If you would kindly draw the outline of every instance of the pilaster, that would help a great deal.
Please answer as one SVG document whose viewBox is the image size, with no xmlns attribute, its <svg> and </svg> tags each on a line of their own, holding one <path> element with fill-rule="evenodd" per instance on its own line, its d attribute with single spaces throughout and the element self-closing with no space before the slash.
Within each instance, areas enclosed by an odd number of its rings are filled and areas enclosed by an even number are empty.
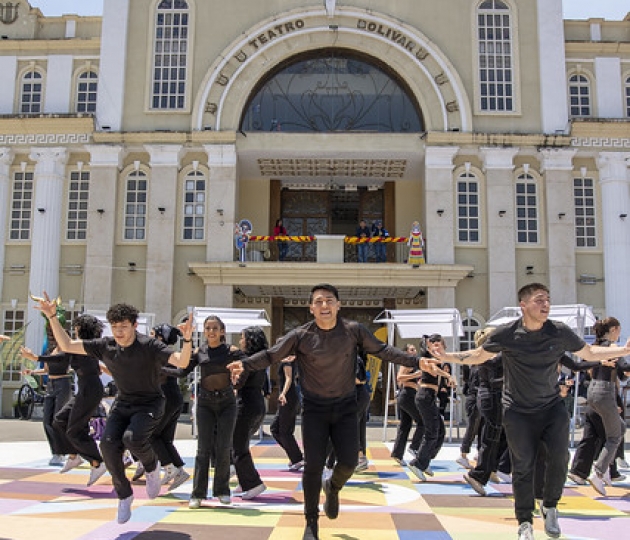
<svg viewBox="0 0 630 540">
<path fill-rule="evenodd" d="M 5 268 L 5 248 L 7 236 L 7 228 L 10 205 L 10 200 L 9 196 L 10 192 L 10 170 L 14 155 L 13 149 L 6 147 L 0 147 L 0 267 Z M 3 296 L 3 290 L 4 272 L 0 272 L 0 300 Z"/>
<path fill-rule="evenodd" d="M 520 149 L 512 147 L 505 148 L 491 147 L 481 147 L 480 152 L 486 177 L 486 203 L 488 254 L 489 313 L 494 314 L 507 304 L 513 301 L 517 284 L 516 277 L 515 205 L 513 170 L 514 166 L 514 158 Z"/>
</svg>

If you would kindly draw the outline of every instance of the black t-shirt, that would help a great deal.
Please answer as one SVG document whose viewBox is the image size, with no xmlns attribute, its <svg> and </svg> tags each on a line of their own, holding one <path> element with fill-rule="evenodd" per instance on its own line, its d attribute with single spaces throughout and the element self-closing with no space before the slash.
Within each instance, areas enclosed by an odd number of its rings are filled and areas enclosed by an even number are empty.
<svg viewBox="0 0 630 540">
<path fill-rule="evenodd" d="M 523 327 L 522 319 L 497 327 L 483 346 L 486 351 L 494 353 L 502 352 L 504 373 L 503 408 L 523 413 L 536 413 L 544 410 L 555 404 L 560 399 L 557 385 L 558 375 L 558 364 L 566 351 L 573 352 L 579 351 L 586 345 L 583 339 L 576 334 L 565 324 L 557 321 L 547 320 L 540 330 L 530 331 Z"/>
<path fill-rule="evenodd" d="M 273 363 L 279 362 L 290 355 L 296 355 L 295 364 L 299 373 L 301 389 L 306 397 L 312 396 L 329 399 L 347 396 L 355 392 L 356 361 L 357 345 L 367 354 L 372 354 L 386 361 L 413 367 L 419 366 L 417 358 L 380 341 L 364 326 L 354 321 L 338 318 L 336 326 L 329 330 L 320 329 L 314 320 L 289 332 L 283 339 L 269 349 L 256 353 L 243 362 L 244 368 L 252 370 L 264 369 Z"/>
<path fill-rule="evenodd" d="M 88 378 L 99 378 L 101 373 L 99 362 L 97 358 L 91 356 L 79 355 L 67 353 L 60 353 L 55 355 L 39 357 L 40 359 L 48 363 L 49 369 L 49 374 L 56 374 L 51 372 L 52 367 L 56 370 L 61 369 L 65 370 L 62 374 L 66 374 L 68 364 L 76 373 L 79 379 Z"/>
<path fill-rule="evenodd" d="M 136 333 L 136 340 L 128 347 L 121 347 L 117 345 L 113 337 L 108 337 L 83 341 L 83 346 L 88 355 L 93 356 L 101 360 L 111 372 L 118 389 L 117 399 L 130 403 L 148 403 L 163 396 L 160 381 L 161 367 L 166 365 L 171 355 L 174 351 L 158 339 Z"/>
</svg>

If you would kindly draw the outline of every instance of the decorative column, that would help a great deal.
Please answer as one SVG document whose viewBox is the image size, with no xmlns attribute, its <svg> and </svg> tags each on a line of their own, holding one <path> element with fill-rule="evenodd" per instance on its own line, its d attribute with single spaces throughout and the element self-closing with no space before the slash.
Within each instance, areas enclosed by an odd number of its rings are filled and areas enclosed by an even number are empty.
<svg viewBox="0 0 630 540">
<path fill-rule="evenodd" d="M 625 329 L 630 328 L 630 289 L 628 285 L 628 268 L 630 268 L 630 180 L 628 170 L 630 162 L 630 153 L 600 152 L 597 162 L 599 171 L 602 201 L 602 217 L 603 229 L 602 233 L 603 243 L 605 297 L 606 315 L 616 317 Z"/>
<path fill-rule="evenodd" d="M 7 236 L 7 226 L 10 209 L 10 199 L 9 195 L 10 191 L 10 168 L 13 161 L 14 153 L 12 149 L 7 147 L 0 147 L 0 267 L 5 268 L 5 248 Z M 2 298 L 4 272 L 0 272 L 0 298 Z"/>
<path fill-rule="evenodd" d="M 146 281 L 145 308 L 148 313 L 154 313 L 156 322 L 171 322 L 172 316 L 175 243 L 178 234 L 176 224 L 178 193 L 178 174 L 182 145 L 144 145 L 150 156 L 151 181 L 147 206 L 147 265 Z"/>
<path fill-rule="evenodd" d="M 517 148 L 481 147 L 480 152 L 486 177 L 486 190 L 488 262 L 488 288 L 489 310 L 490 317 L 506 305 L 513 305 L 516 300 L 516 275 L 515 202 L 513 173 L 514 165 L 513 161 L 519 150 Z"/>
<path fill-rule="evenodd" d="M 577 298 L 575 235 L 575 217 L 573 199 L 573 168 L 572 161 L 577 149 L 555 149 L 547 148 L 540 151 L 545 182 L 547 222 L 549 286 L 554 303 L 562 305 L 575 303 Z"/>
<path fill-rule="evenodd" d="M 114 253 L 116 242 L 116 230 L 117 200 L 119 171 L 122 165 L 123 147 L 116 145 L 87 145 L 86 149 L 90 154 L 90 188 L 86 256 L 84 272 L 83 303 L 86 309 L 97 310 L 106 310 L 110 307 L 112 296 Z"/>
<path fill-rule="evenodd" d="M 33 208 L 30 265 L 29 291 L 38 296 L 45 290 L 53 298 L 59 295 L 59 275 L 61 235 L 63 219 L 63 200 L 65 169 L 68 158 L 67 148 L 31 148 L 30 159 L 36 162 L 34 178 L 34 201 Z M 40 351 L 44 340 L 44 320 L 34 308 L 34 302 L 29 299 L 29 308 L 28 312 L 29 324 L 26 331 L 26 345 L 34 351 Z"/>
<path fill-rule="evenodd" d="M 425 159 L 425 236 L 427 264 L 436 265 L 450 265 L 455 264 L 455 251 L 454 247 L 455 227 L 453 180 L 454 159 L 460 148 L 447 146 L 449 147 L 427 147 Z M 427 308 L 434 308 L 451 307 L 455 306 L 455 287 L 429 287 L 427 297 Z"/>
<path fill-rule="evenodd" d="M 208 156 L 209 179 L 208 183 L 207 232 L 207 243 L 206 258 L 208 262 L 225 262 L 234 260 L 234 228 L 237 221 L 248 216 L 237 216 L 238 182 L 236 144 L 207 144 L 204 148 Z M 231 286 L 206 286 L 205 296 L 205 305 L 219 307 L 233 307 L 233 292 Z"/>
</svg>

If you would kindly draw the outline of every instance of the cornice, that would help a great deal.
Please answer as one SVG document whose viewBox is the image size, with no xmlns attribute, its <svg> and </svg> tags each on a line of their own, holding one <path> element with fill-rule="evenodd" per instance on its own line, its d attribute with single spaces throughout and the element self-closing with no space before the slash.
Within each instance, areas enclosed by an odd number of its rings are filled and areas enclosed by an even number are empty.
<svg viewBox="0 0 630 540">
<path fill-rule="evenodd" d="M 630 42 L 624 42 L 580 41 L 570 41 L 565 42 L 566 60 L 568 62 L 572 61 L 571 55 L 581 54 L 606 55 L 623 55 L 630 56 Z"/>
<path fill-rule="evenodd" d="M 222 132 L 208 131 L 178 132 L 163 132 L 159 131 L 151 132 L 104 132 L 101 131 L 93 133 L 93 143 L 118 144 L 140 145 L 149 144 L 178 144 L 182 145 L 189 144 L 199 145 L 208 144 L 236 144 L 236 132 L 232 131 L 220 131 Z"/>
<path fill-rule="evenodd" d="M 567 147 L 571 145 L 571 137 L 566 135 L 522 134 L 496 133 L 440 132 L 430 132 L 426 134 L 425 143 L 429 146 L 433 145 L 437 146 L 444 145 L 468 146 L 507 147 L 513 146 L 518 147 Z"/>
<path fill-rule="evenodd" d="M 34 39 L 4 40 L 0 41 L 0 54 L 4 55 L 25 53 L 32 54 L 36 53 L 51 54 L 62 52 L 66 53 L 71 52 L 76 53 L 80 51 L 84 53 L 87 51 L 94 51 L 95 55 L 100 56 L 101 44 L 101 37 L 96 38 L 82 38 L 60 39 L 40 40 Z"/>
</svg>

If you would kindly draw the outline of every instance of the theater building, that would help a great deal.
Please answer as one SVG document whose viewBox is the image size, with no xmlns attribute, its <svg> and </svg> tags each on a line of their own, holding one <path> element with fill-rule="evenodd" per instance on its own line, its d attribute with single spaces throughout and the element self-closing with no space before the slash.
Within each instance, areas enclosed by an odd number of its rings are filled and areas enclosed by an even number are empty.
<svg viewBox="0 0 630 540">
<path fill-rule="evenodd" d="M 252 307 L 267 310 L 275 337 L 308 319 L 307 296 L 311 285 L 325 280 L 341 288 L 344 315 L 369 323 L 384 309 L 457 308 L 470 332 L 504 306 L 515 305 L 517 288 L 533 280 L 550 285 L 554 304 L 586 303 L 599 315 L 614 315 L 630 328 L 630 289 L 626 285 L 630 261 L 630 16 L 621 21 L 563 20 L 561 0 L 347 0 L 241 0 L 227 3 L 210 0 L 105 0 L 103 17 L 46 17 L 26 1 L 0 3 L 0 264 L 0 313 L 3 333 L 12 334 L 28 323 L 25 343 L 36 350 L 43 342 L 43 324 L 28 293 L 60 295 L 70 312 L 104 310 L 114 302 L 130 302 L 159 322 L 178 322 L 189 306 Z M 386 244 L 387 262 L 377 262 L 372 246 L 367 263 L 358 263 L 352 238 L 361 218 L 370 225 L 380 219 L 395 241 Z M 426 265 L 408 265 L 407 237 L 415 220 L 424 234 Z M 271 237 L 276 220 L 281 217 L 290 236 L 286 260 L 278 261 L 278 244 Z M 235 241 L 235 227 L 245 220 L 253 228 L 242 262 Z M 19 367 L 8 365 L 3 374 L 5 385 L 19 384 Z"/>
</svg>

